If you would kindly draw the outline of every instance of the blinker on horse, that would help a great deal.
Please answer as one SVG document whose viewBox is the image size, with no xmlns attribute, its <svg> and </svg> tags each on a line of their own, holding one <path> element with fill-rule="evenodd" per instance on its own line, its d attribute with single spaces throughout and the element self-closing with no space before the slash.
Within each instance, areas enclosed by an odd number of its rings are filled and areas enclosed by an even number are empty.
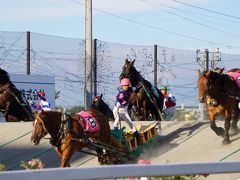
<svg viewBox="0 0 240 180">
<path fill-rule="evenodd" d="M 98 160 L 101 164 L 111 164 L 117 161 L 116 154 L 108 150 L 107 149 L 105 153 L 101 148 L 93 146 L 91 142 L 103 142 L 112 146 L 116 148 L 120 148 L 119 143 L 118 145 L 117 140 L 111 137 L 109 124 L 105 116 L 101 112 L 92 109 L 83 112 L 89 114 L 92 118 L 90 122 L 94 119 L 95 125 L 98 124 L 98 126 L 91 126 L 94 127 L 98 127 L 98 130 L 94 131 L 88 131 L 83 128 L 87 126 L 85 122 L 79 114 L 65 114 L 65 120 L 62 112 L 50 110 L 46 111 L 36 112 L 35 119 L 33 123 L 33 132 L 31 137 L 31 141 L 35 145 L 39 144 L 40 140 L 48 134 L 51 136 L 50 142 L 61 159 L 60 167 L 70 167 L 70 159 L 74 152 L 81 151 L 84 147 L 93 148 L 97 152 Z"/>
<path fill-rule="evenodd" d="M 28 103 L 23 98 L 21 93 L 15 86 L 11 81 L 8 73 L 4 70 L 0 68 L 0 111 L 4 114 L 6 121 L 12 122 L 21 121 L 32 121 L 33 117 L 31 108 Z"/>
<path fill-rule="evenodd" d="M 211 70 L 202 72 L 198 69 L 198 84 L 199 100 L 201 103 L 205 103 L 208 114 L 208 118 L 210 121 L 210 126 L 213 131 L 219 136 L 223 136 L 223 144 L 230 144 L 229 133 L 230 125 L 232 129 L 235 133 L 238 132 L 237 124 L 239 116 L 239 110 L 237 105 L 238 103 L 237 97 L 239 96 L 239 90 L 235 82 L 226 74 L 222 74 L 222 70 L 213 71 Z M 225 119 L 224 125 L 225 129 L 221 127 L 217 127 L 215 122 L 217 114 L 222 114 Z M 233 112 L 234 114 L 232 124 L 230 123 Z M 240 68 L 239 71 L 240 73 Z"/>
</svg>

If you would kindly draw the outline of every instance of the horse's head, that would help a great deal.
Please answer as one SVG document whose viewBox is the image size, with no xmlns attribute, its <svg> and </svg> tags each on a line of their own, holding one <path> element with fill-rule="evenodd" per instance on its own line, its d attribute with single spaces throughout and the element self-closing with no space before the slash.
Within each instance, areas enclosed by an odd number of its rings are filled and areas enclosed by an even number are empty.
<svg viewBox="0 0 240 180">
<path fill-rule="evenodd" d="M 51 137 L 53 137 L 57 135 L 59 131 L 61 123 L 61 117 L 62 113 L 61 112 L 53 111 L 47 111 L 41 110 L 43 111 L 36 111 L 35 114 L 35 119 L 33 122 L 33 132 L 31 137 L 31 141 L 34 145 L 38 145 L 41 139 L 49 133 Z"/>
<path fill-rule="evenodd" d="M 94 109 L 95 109 L 101 112 L 109 118 L 110 118 L 114 119 L 112 110 L 111 109 L 107 103 L 105 103 L 103 99 L 102 100 L 103 94 L 99 95 L 101 96 L 95 96 L 91 105 L 91 108 Z"/>
<path fill-rule="evenodd" d="M 222 88 L 221 83 L 221 77 L 224 76 L 220 73 L 222 73 L 222 70 L 216 72 L 216 71 L 209 70 L 205 72 L 202 73 L 199 69 L 198 72 L 198 77 L 199 75 L 198 82 L 199 102 L 204 103 L 206 99 L 206 95 L 210 95 L 212 98 L 216 98 L 219 96 L 219 92 L 220 94 Z"/>
<path fill-rule="evenodd" d="M 10 82 L 10 80 L 8 72 L 0 68 L 0 84 L 4 85 L 5 84 L 9 82 Z"/>
<path fill-rule="evenodd" d="M 40 141 L 44 136 L 48 134 L 48 131 L 45 126 L 45 117 L 44 113 L 36 111 L 35 112 L 35 120 L 33 122 L 33 132 L 31 137 L 31 141 L 34 145 L 38 145 Z"/>
<path fill-rule="evenodd" d="M 99 110 L 102 108 L 103 104 L 103 99 L 102 101 L 103 94 L 99 95 L 101 96 L 95 96 L 92 102 L 91 107 L 91 108 Z"/>
<path fill-rule="evenodd" d="M 205 102 L 208 89 L 208 78 L 210 71 L 206 72 L 201 72 L 198 68 L 198 83 L 197 81 L 198 85 L 199 100 L 202 104 L 203 103 Z"/>
<path fill-rule="evenodd" d="M 120 80 L 124 78 L 130 78 L 132 74 L 136 69 L 135 70 L 134 64 L 135 60 L 131 61 L 133 62 L 129 61 L 128 60 L 127 58 L 125 61 L 125 63 L 122 68 L 122 71 L 119 77 L 119 81 Z"/>
</svg>

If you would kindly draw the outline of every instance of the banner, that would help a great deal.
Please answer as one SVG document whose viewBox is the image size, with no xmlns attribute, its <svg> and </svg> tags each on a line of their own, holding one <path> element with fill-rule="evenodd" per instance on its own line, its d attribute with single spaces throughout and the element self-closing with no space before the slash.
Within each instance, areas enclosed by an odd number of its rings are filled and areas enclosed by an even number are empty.
<svg viewBox="0 0 240 180">
<path fill-rule="evenodd" d="M 53 76 L 41 75 L 33 75 L 15 74 L 10 74 L 10 78 L 12 82 L 21 92 L 23 97 L 27 99 L 29 102 L 32 101 L 36 104 L 38 104 L 40 101 L 39 97 L 36 95 L 40 92 L 43 91 L 47 100 L 50 104 L 51 109 L 52 108 L 55 108 L 55 79 Z"/>
</svg>

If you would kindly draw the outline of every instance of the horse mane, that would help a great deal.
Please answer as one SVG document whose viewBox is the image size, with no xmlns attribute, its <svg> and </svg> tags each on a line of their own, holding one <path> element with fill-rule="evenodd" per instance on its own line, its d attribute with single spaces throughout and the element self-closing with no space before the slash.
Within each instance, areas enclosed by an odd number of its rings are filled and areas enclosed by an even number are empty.
<svg viewBox="0 0 240 180">
<path fill-rule="evenodd" d="M 1 76 L 0 81 L 1 86 L 3 86 L 8 83 L 9 83 L 9 87 L 13 90 L 15 90 L 13 91 L 18 93 L 18 96 L 20 92 L 12 82 L 10 79 L 9 73 L 3 69 L 0 68 L 0 78 Z"/>
<path fill-rule="evenodd" d="M 9 75 L 8 72 L 0 68 L 0 71 L 1 81 L 7 82 L 10 81 Z"/>
</svg>

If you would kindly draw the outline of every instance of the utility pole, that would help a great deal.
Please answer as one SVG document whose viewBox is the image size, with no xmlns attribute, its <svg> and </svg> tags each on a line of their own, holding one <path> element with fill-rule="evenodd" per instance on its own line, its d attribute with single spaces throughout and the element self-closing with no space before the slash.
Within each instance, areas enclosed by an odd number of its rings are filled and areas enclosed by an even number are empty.
<svg viewBox="0 0 240 180">
<path fill-rule="evenodd" d="M 30 33 L 31 32 L 27 31 L 27 41 L 26 56 L 26 74 L 29 75 L 30 75 Z"/>
<path fill-rule="evenodd" d="M 205 57 L 206 65 L 206 69 L 204 70 L 208 71 L 209 69 L 209 53 L 208 49 L 205 49 Z"/>
<path fill-rule="evenodd" d="M 97 94 L 97 39 L 94 39 L 93 44 L 93 92 L 94 98 Z"/>
<path fill-rule="evenodd" d="M 92 0 L 85 0 L 85 109 L 87 109 L 90 107 L 92 99 L 92 77 L 92 72 L 91 68 L 92 62 Z"/>
<path fill-rule="evenodd" d="M 217 64 L 221 61 L 221 53 L 220 53 L 218 48 L 217 48 L 212 51 L 207 50 L 209 49 L 205 49 L 204 52 L 201 52 L 200 49 L 196 49 L 196 60 L 197 62 L 203 69 L 204 70 L 208 71 L 210 69 L 215 69 Z"/>
<path fill-rule="evenodd" d="M 157 87 L 157 45 L 154 45 L 154 86 Z"/>
</svg>

